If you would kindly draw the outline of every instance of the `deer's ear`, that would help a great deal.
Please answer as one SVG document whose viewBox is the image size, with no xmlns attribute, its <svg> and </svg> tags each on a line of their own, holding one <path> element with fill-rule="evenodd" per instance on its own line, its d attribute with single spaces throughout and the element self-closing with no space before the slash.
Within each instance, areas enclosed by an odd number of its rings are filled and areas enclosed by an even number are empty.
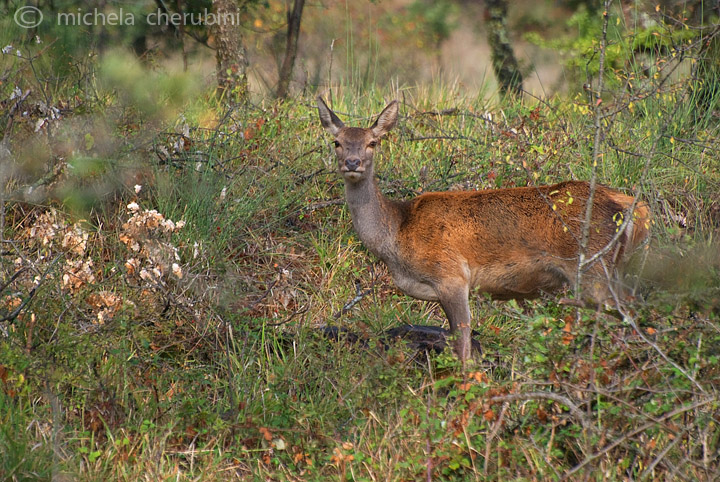
<svg viewBox="0 0 720 482">
<path fill-rule="evenodd" d="M 323 127 L 335 137 L 344 124 L 326 104 L 322 98 L 323 97 L 317 96 L 317 104 L 320 120 Z"/>
<path fill-rule="evenodd" d="M 371 128 L 374 136 L 381 137 L 391 130 L 396 125 L 398 116 L 398 101 L 394 100 L 383 110 Z"/>
</svg>

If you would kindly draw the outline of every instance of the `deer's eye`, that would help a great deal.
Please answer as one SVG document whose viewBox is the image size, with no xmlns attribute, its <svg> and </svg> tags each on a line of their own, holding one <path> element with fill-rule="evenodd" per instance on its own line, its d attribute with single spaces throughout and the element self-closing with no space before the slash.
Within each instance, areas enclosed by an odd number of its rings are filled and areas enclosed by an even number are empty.
<svg viewBox="0 0 720 482">
<path fill-rule="evenodd" d="M 338 148 L 342 145 L 337 141 L 332 142 L 334 143 L 335 148 Z"/>
<path fill-rule="evenodd" d="M 373 148 L 375 148 L 377 145 L 377 141 L 371 141 L 368 145 L 368 147 Z"/>
</svg>

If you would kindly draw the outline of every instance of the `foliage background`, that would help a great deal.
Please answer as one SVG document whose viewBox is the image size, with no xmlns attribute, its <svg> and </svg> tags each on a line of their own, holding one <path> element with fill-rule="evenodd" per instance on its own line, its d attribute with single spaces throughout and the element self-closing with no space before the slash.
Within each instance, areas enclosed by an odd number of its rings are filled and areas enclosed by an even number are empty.
<svg viewBox="0 0 720 482">
<path fill-rule="evenodd" d="M 9 480 L 221 480 L 233 478 L 295 480 L 343 479 L 536 480 L 711 480 L 718 472 L 718 362 L 720 299 L 720 156 L 718 152 L 718 12 L 692 3 L 684 10 L 671 4 L 611 3 L 609 9 L 587 2 L 511 4 L 509 24 L 526 79 L 524 99 L 497 97 L 484 39 L 482 9 L 468 2 L 381 2 L 313 3 L 305 13 L 291 97 L 281 102 L 272 98 L 284 42 L 285 2 L 243 2 L 243 31 L 249 58 L 249 98 L 241 100 L 215 93 L 212 33 L 200 28 L 179 31 L 139 25 L 60 28 L 52 19 L 87 6 L 76 2 L 38 3 L 46 19 L 37 29 L 20 29 L 12 19 L 19 4 L 3 4 L 0 68 L 0 182 L 0 477 Z M 622 319 L 557 304 L 555 299 L 498 303 L 477 294 L 472 313 L 484 353 L 471 372 L 462 372 L 449 350 L 436 355 L 384 336 L 388 329 L 408 323 L 440 326 L 447 322 L 438 306 L 409 299 L 395 290 L 387 272 L 354 237 L 328 142 L 318 124 L 313 96 L 322 92 L 347 122 L 363 126 L 392 98 L 402 99 L 401 123 L 383 144 L 379 165 L 379 185 L 390 198 L 406 198 L 426 191 L 510 187 L 591 178 L 641 196 L 654 211 L 653 242 L 639 256 L 631 286 L 638 288 Z M 124 8 L 140 17 L 158 5 L 151 2 L 97 3 L 103 13 Z M 212 5 L 188 0 L 170 7 L 199 12 Z"/>
</svg>

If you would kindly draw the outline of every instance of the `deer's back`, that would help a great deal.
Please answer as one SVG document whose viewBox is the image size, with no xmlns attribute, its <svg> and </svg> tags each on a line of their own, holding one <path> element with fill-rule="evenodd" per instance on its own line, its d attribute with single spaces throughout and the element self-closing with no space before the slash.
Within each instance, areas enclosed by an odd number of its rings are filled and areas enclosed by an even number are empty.
<svg viewBox="0 0 720 482">
<path fill-rule="evenodd" d="M 571 181 L 549 186 L 478 191 L 427 193 L 405 203 L 403 217 L 398 234 L 398 256 L 405 264 L 406 271 L 422 273 L 430 279 L 445 279 L 451 272 L 470 280 L 471 284 L 500 298 L 515 298 L 535 295 L 542 291 L 555 291 L 568 283 L 569 273 L 576 269 L 589 186 L 587 182 Z M 623 221 L 623 211 L 629 207 L 633 198 L 599 185 L 595 193 L 588 250 L 589 257 L 607 245 Z"/>
</svg>

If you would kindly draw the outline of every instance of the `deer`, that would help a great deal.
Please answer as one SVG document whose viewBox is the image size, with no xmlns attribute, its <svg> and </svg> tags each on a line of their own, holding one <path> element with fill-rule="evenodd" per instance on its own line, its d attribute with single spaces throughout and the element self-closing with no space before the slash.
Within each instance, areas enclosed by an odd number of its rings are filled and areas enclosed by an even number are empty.
<svg viewBox="0 0 720 482">
<path fill-rule="evenodd" d="M 619 272 L 633 251 L 649 237 L 650 215 L 648 205 L 617 190 L 598 184 L 594 185 L 590 223 L 583 240 L 587 204 L 591 191 L 590 182 L 572 180 L 550 185 L 467 191 L 428 192 L 408 200 L 390 200 L 381 191 L 375 178 L 373 158 L 381 140 L 397 123 L 399 106 L 397 100 L 390 102 L 369 128 L 346 126 L 318 95 L 317 104 L 321 125 L 333 138 L 339 175 L 344 179 L 345 197 L 354 230 L 365 247 L 385 264 L 397 288 L 412 298 L 440 303 L 450 325 L 450 335 L 456 355 L 463 364 L 471 358 L 471 314 L 469 299 L 471 289 L 486 293 L 496 300 L 522 300 L 561 293 L 574 286 L 578 279 L 579 261 L 593 260 L 580 275 L 580 295 L 592 306 L 608 305 L 619 293 Z"/>
</svg>

